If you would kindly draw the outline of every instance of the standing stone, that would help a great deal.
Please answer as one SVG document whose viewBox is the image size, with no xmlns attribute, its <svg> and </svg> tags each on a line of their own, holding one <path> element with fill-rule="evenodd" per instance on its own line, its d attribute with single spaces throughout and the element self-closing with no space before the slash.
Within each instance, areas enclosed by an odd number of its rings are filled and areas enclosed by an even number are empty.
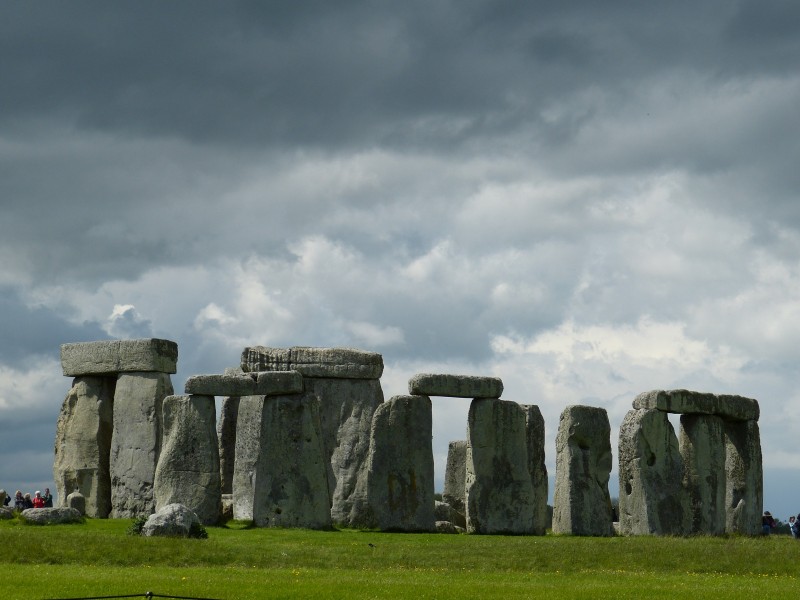
<svg viewBox="0 0 800 600">
<path fill-rule="evenodd" d="M 724 422 L 720 417 L 701 414 L 683 414 L 681 418 L 680 449 L 684 465 L 683 485 L 689 496 L 689 524 L 687 533 L 718 535 L 725 533 L 726 525 L 726 451 Z"/>
<path fill-rule="evenodd" d="M 331 516 L 334 522 L 348 524 L 348 517 L 353 507 L 353 495 L 360 478 L 365 477 L 370 447 L 370 431 L 374 412 L 383 402 L 384 398 L 379 379 L 368 380 L 320 378 L 305 378 L 305 389 L 320 398 L 319 410 L 323 448 L 326 458 L 329 488 L 332 492 Z"/>
<path fill-rule="evenodd" d="M 259 396 L 241 397 L 239 409 L 235 469 L 233 481 L 234 519 L 252 519 L 258 527 L 299 527 L 317 529 L 330 527 L 330 496 L 320 431 L 319 400 L 313 393 L 269 397 Z"/>
<path fill-rule="evenodd" d="M 240 398 L 238 405 L 234 456 L 235 456 L 234 471 L 232 479 L 233 513 L 233 519 L 253 521 L 253 505 L 255 494 L 256 475 L 263 469 L 262 465 L 264 461 L 261 449 L 264 414 L 264 406 L 265 396 L 245 396 Z"/>
<path fill-rule="evenodd" d="M 179 503 L 191 509 L 203 524 L 209 525 L 217 523 L 221 512 L 220 467 L 215 422 L 215 396 L 197 395 L 175 395 L 164 398 L 162 410 L 163 426 L 162 448 L 155 472 L 154 485 L 155 507 L 156 511 L 170 504 Z"/>
<path fill-rule="evenodd" d="M 612 463 L 610 439 L 610 426 L 606 409 L 574 405 L 566 408 L 561 414 L 558 433 L 556 439 L 556 479 L 554 497 L 553 533 L 594 536 L 613 536 L 612 511 L 608 485 Z"/>
<path fill-rule="evenodd" d="M 619 510 L 620 534 L 625 535 L 644 535 L 651 534 L 682 535 L 687 531 L 688 499 L 682 486 L 683 474 L 683 464 L 677 437 L 666 413 L 658 410 L 629 410 L 619 430 Z"/>
<path fill-rule="evenodd" d="M 220 466 L 221 490 L 222 494 L 232 494 L 232 484 L 235 465 L 236 431 L 240 397 L 233 396 L 224 398 L 221 403 L 220 417 L 217 425 L 218 447 Z"/>
<path fill-rule="evenodd" d="M 761 518 L 763 507 L 763 483 L 762 460 L 759 427 L 756 421 L 733 422 L 725 421 L 726 473 L 726 532 L 757 536 L 761 531 Z"/>
<path fill-rule="evenodd" d="M 466 460 L 467 448 L 467 440 L 457 440 L 449 443 L 444 482 L 444 487 L 442 497 L 443 501 L 449 505 L 456 511 L 466 517 L 465 494 Z"/>
<path fill-rule="evenodd" d="M 357 485 L 365 489 L 370 430 L 374 411 L 384 400 L 379 378 L 383 371 L 383 360 L 381 354 L 348 348 L 272 348 L 260 346 L 244 348 L 241 365 L 243 372 L 280 371 L 296 370 L 303 375 L 304 390 L 320 398 L 319 411 L 322 435 L 323 450 L 326 458 L 329 486 L 331 493 L 331 517 L 336 524 L 348 525 L 354 506 Z"/>
<path fill-rule="evenodd" d="M 434 469 L 432 447 L 432 411 L 430 398 L 426 396 L 399 395 L 380 405 L 375 411 L 370 432 L 370 448 L 367 472 L 367 494 L 370 517 L 363 518 L 362 525 L 377 527 L 384 531 L 433 531 L 435 527 L 434 506 Z"/>
<path fill-rule="evenodd" d="M 77 510 L 81 515 L 86 515 L 86 500 L 84 496 L 78 491 L 74 491 L 67 496 L 65 504 L 66 507 Z"/>
<path fill-rule="evenodd" d="M 53 474 L 58 496 L 63 507 L 63 501 L 72 491 L 79 490 L 86 499 L 86 515 L 96 518 L 107 518 L 111 510 L 111 497 L 109 463 L 113 423 L 113 399 L 116 380 L 114 378 L 86 376 L 76 378 L 63 403 L 56 428 Z"/>
<path fill-rule="evenodd" d="M 491 534 L 534 534 L 535 499 L 529 464 L 526 422 L 526 411 L 517 403 L 496 399 L 473 399 L 468 414 L 468 444 L 466 458 L 465 492 L 467 511 L 467 530 L 472 533 Z"/>
<path fill-rule="evenodd" d="M 156 372 L 140 372 L 136 373 L 121 373 L 117 380 L 114 398 L 113 429 L 110 460 L 112 512 L 113 518 L 132 518 L 153 513 L 155 508 L 153 493 L 153 482 L 161 445 L 162 402 L 165 397 L 174 393 L 169 374 Z"/>
<path fill-rule="evenodd" d="M 538 406 L 534 405 L 520 405 L 526 416 L 526 433 L 529 471 L 533 488 L 533 535 L 545 535 L 550 520 L 547 507 L 548 493 L 548 475 L 545 463 L 545 428 L 544 419 Z"/>
</svg>

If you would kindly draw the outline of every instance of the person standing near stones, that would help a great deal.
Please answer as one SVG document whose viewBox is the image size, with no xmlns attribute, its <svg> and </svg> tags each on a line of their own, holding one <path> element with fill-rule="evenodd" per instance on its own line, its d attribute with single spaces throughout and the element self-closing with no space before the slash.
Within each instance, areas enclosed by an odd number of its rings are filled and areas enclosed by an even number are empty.
<svg viewBox="0 0 800 600">
<path fill-rule="evenodd" d="M 765 511 L 762 517 L 762 535 L 770 535 L 771 531 L 775 526 L 775 521 L 770 512 L 769 511 Z"/>
<path fill-rule="evenodd" d="M 44 502 L 44 507 L 47 508 L 52 508 L 53 506 L 53 498 L 49 488 L 45 488 L 45 489 L 44 493 L 42 497 Z"/>
<path fill-rule="evenodd" d="M 15 494 L 15 502 L 14 509 L 20 511 L 25 509 L 25 500 L 20 490 L 17 490 Z"/>
<path fill-rule="evenodd" d="M 41 495 L 41 492 L 37 490 L 34 495 L 34 497 L 32 500 L 32 504 L 33 508 L 44 508 L 45 504 L 44 505 L 44 500 Z"/>
<path fill-rule="evenodd" d="M 31 508 L 33 508 L 33 504 L 30 493 L 26 493 L 24 496 L 23 501 L 23 510 Z"/>
<path fill-rule="evenodd" d="M 3 506 L 8 506 L 10 503 L 10 495 L 5 492 L 5 490 L 0 490 L 0 495 L 3 499 Z"/>
<path fill-rule="evenodd" d="M 795 516 L 790 516 L 788 522 L 791 534 L 794 539 L 798 539 L 800 536 L 800 524 L 797 520 Z"/>
</svg>

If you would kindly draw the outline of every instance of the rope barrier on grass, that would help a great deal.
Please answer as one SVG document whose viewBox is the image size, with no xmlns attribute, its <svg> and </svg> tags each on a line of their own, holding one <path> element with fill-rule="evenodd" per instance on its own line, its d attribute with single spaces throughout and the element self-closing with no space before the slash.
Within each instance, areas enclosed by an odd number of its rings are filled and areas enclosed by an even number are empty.
<svg viewBox="0 0 800 600">
<path fill-rule="evenodd" d="M 217 599 L 202 598 L 181 596 L 163 595 L 153 593 L 153 592 L 148 591 L 143 594 L 119 595 L 72 598 L 61 598 L 45 599 L 48 600 L 103 600 L 125 598 L 163 598 L 185 600 L 219 600 Z"/>
</svg>

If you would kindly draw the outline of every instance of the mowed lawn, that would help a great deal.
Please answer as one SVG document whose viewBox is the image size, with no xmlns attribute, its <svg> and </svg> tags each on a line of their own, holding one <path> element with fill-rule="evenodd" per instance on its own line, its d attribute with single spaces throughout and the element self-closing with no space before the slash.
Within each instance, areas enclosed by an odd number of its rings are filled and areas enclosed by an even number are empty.
<svg viewBox="0 0 800 600">
<path fill-rule="evenodd" d="M 208 528 L 208 540 L 131 537 L 126 532 L 131 520 L 88 520 L 82 525 L 40 526 L 25 525 L 16 520 L 0 522 L 0 597 L 13 599 L 80 598 L 99 596 L 153 594 L 221 599 L 277 598 L 572 598 L 744 598 L 751 600 L 800 597 L 800 542 L 783 535 L 763 538 L 726 537 L 658 538 L 586 538 L 563 536 L 533 537 L 378 533 L 374 532 L 247 529 L 237 525 Z"/>
</svg>

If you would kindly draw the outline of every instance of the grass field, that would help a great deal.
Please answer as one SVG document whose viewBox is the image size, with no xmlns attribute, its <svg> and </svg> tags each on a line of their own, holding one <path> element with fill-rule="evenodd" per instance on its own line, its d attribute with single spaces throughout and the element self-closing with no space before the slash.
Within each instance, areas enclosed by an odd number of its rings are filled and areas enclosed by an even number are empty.
<svg viewBox="0 0 800 600">
<path fill-rule="evenodd" d="M 785 535 L 762 538 L 723 537 L 663 538 L 586 538 L 562 536 L 528 537 L 379 533 L 375 532 L 244 529 L 237 526 L 208 528 L 208 540 L 143 538 L 126 535 L 131 520 L 87 520 L 83 525 L 39 526 L 25 525 L 17 520 L 0 521 L 0 597 L 13 599 L 80 598 L 97 596 L 154 594 L 219 599 L 282 598 L 555 598 L 767 598 L 800 598 L 800 543 Z"/>
</svg>

